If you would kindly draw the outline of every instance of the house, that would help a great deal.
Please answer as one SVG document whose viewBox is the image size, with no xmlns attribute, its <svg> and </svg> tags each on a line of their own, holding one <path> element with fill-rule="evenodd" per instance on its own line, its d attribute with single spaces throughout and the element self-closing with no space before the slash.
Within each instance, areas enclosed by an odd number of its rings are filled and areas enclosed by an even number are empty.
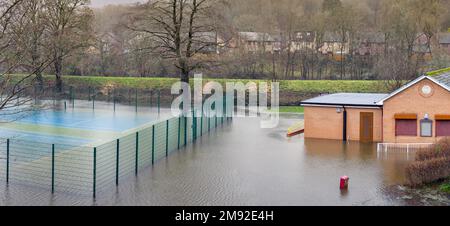
<svg viewBox="0 0 450 226">
<path fill-rule="evenodd" d="M 334 59 L 340 61 L 342 57 L 348 54 L 350 46 L 349 37 L 348 33 L 344 35 L 340 34 L 336 32 L 325 32 L 322 39 L 321 45 L 318 50 L 321 53 L 325 55 L 329 55 L 333 56 Z"/>
<path fill-rule="evenodd" d="M 445 32 L 447 33 L 442 33 L 438 34 L 439 46 L 440 48 L 446 50 L 444 51 L 450 55 L 450 32 Z"/>
<path fill-rule="evenodd" d="M 304 106 L 305 138 L 312 138 L 369 142 L 402 143 L 433 143 L 443 137 L 450 136 L 450 68 L 421 76 L 389 94 L 340 93 L 316 97 L 302 102 L 300 105 Z"/>
<path fill-rule="evenodd" d="M 215 32 L 197 32 L 193 34 L 193 46 L 197 52 L 205 54 L 219 54 L 224 51 L 224 50 L 226 43 L 222 37 Z"/>
<path fill-rule="evenodd" d="M 423 33 L 419 34 L 418 34 L 413 44 L 413 49 L 412 49 L 414 56 L 423 58 L 424 60 L 429 61 L 432 59 L 432 47 L 431 42 L 427 36 Z"/>
<path fill-rule="evenodd" d="M 354 50 L 354 54 L 357 55 L 365 56 L 370 55 L 370 56 L 382 54 L 385 50 L 386 43 L 385 34 L 380 32 L 364 32 L 366 33 L 359 34 L 356 39 L 357 45 L 358 47 Z"/>
<path fill-rule="evenodd" d="M 271 35 L 267 33 L 257 32 L 238 32 L 237 43 L 238 47 L 239 47 L 244 50 L 250 52 L 274 52 L 275 42 L 275 40 Z"/>
<path fill-rule="evenodd" d="M 291 41 L 291 51 L 299 51 L 307 49 L 314 50 L 316 47 L 316 33 L 312 31 L 302 31 L 300 32 L 296 32 L 294 36 Z"/>
</svg>

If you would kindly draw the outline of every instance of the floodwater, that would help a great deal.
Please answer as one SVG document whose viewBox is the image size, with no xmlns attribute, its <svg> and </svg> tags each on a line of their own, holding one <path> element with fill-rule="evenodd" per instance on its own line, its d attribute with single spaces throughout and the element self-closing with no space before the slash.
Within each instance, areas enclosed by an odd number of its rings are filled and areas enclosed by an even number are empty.
<svg viewBox="0 0 450 226">
<path fill-rule="evenodd" d="M 95 201 L 89 196 L 83 196 L 60 193 L 53 195 L 46 189 L 39 190 L 16 185 L 5 186 L 0 189 L 0 205 L 278 205 L 405 205 L 404 200 L 393 197 L 386 188 L 404 181 L 403 171 L 408 160 L 403 156 L 377 156 L 376 145 L 344 142 L 306 139 L 302 136 L 287 139 L 285 134 L 288 127 L 303 117 L 301 115 L 281 116 L 279 127 L 272 129 L 261 129 L 259 125 L 260 118 L 236 118 L 231 122 L 198 139 L 196 143 L 173 153 L 169 157 L 158 162 L 153 166 L 140 171 L 138 176 L 131 175 L 125 179 L 121 179 L 119 187 L 99 193 Z M 339 178 L 344 175 L 350 176 L 349 189 L 344 192 L 339 189 Z"/>
</svg>

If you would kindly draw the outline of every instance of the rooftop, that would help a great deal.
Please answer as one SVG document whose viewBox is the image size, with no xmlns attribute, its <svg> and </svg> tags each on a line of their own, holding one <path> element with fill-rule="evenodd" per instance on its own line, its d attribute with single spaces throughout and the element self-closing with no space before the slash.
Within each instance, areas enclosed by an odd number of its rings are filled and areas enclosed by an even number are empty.
<svg viewBox="0 0 450 226">
<path fill-rule="evenodd" d="M 450 70 L 446 71 L 445 71 L 440 74 L 433 76 L 434 79 L 442 85 L 448 87 L 446 88 L 450 89 Z"/>
<path fill-rule="evenodd" d="M 365 43 L 379 43 L 383 44 L 386 42 L 386 38 L 384 33 L 380 32 L 365 32 L 363 33 L 357 34 L 357 39 L 362 42 Z"/>
<path fill-rule="evenodd" d="M 239 32 L 238 35 L 243 39 L 247 41 L 264 42 L 273 42 L 275 41 L 273 37 L 267 33 L 257 32 Z"/>
<path fill-rule="evenodd" d="M 450 32 L 446 32 L 448 33 L 440 33 L 439 36 L 439 43 L 442 44 L 450 44 Z"/>
<path fill-rule="evenodd" d="M 344 38 L 343 35 L 337 32 L 330 32 L 328 31 L 323 34 L 323 42 L 342 42 L 348 40 L 348 38 L 349 34 L 347 32 Z"/>
<path fill-rule="evenodd" d="M 335 94 L 325 95 L 313 98 L 302 102 L 301 105 L 321 105 L 338 106 L 342 105 L 347 106 L 360 106 L 364 107 L 365 106 L 369 107 L 378 106 L 383 106 L 376 103 L 389 95 L 387 94 L 365 93 L 337 93 Z"/>
</svg>

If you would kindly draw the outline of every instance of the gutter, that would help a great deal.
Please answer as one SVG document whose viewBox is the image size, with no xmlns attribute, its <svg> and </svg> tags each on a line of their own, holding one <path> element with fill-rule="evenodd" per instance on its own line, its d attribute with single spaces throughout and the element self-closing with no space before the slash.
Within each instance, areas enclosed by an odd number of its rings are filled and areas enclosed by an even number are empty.
<svg viewBox="0 0 450 226">
<path fill-rule="evenodd" d="M 334 104 L 328 103 L 322 103 L 306 102 L 302 102 L 301 101 L 300 106 L 321 106 L 338 107 L 365 107 L 378 108 L 382 108 L 383 106 L 384 105 L 374 104 L 353 104 L 335 103 Z"/>
</svg>

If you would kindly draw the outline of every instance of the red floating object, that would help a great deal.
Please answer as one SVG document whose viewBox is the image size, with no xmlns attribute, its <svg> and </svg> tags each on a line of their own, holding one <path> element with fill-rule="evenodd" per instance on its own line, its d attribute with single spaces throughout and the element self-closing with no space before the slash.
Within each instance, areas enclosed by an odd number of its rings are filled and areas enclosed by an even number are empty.
<svg viewBox="0 0 450 226">
<path fill-rule="evenodd" d="M 348 187 L 349 177 L 347 176 L 342 176 L 340 179 L 340 189 L 347 189 Z"/>
</svg>

